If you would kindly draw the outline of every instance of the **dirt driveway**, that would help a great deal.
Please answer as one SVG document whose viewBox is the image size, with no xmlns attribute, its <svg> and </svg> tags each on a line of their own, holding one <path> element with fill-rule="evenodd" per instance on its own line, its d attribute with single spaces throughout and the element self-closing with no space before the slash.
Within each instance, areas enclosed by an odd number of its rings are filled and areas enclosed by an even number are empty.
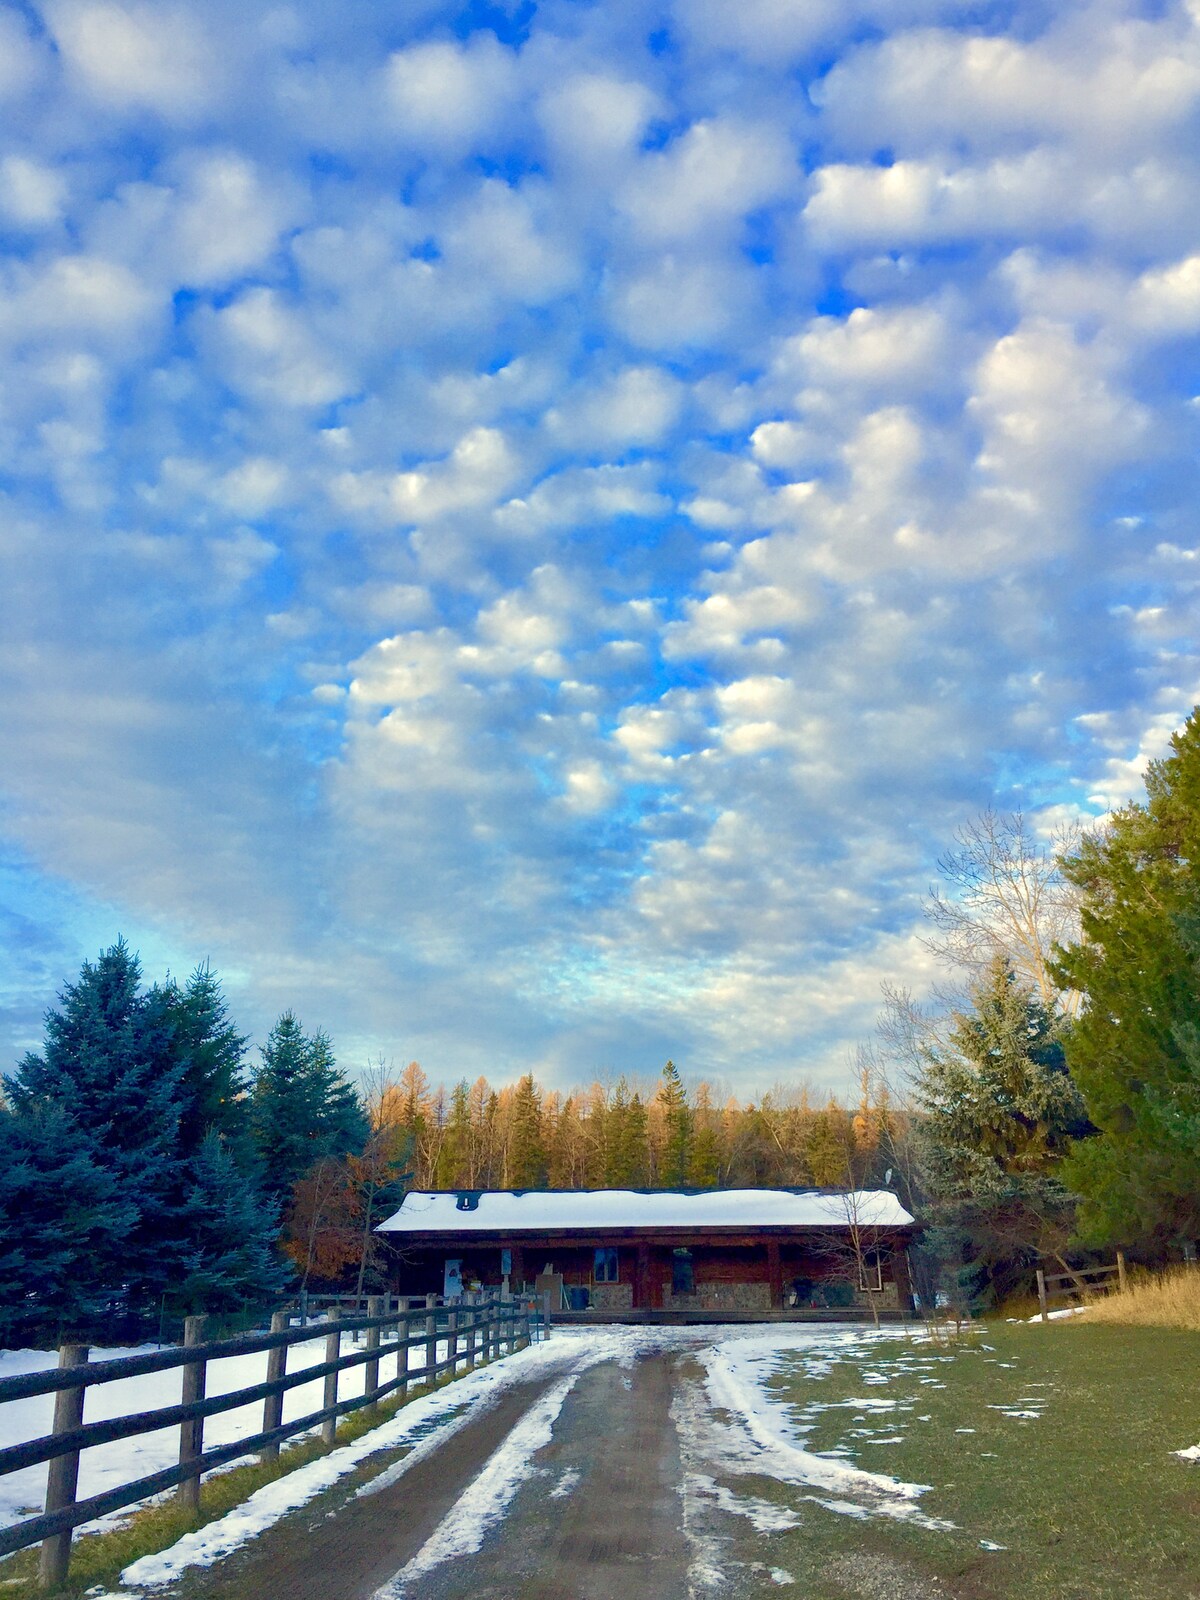
<svg viewBox="0 0 1200 1600">
<path fill-rule="evenodd" d="M 168 1588 L 154 1590 L 154 1600 L 624 1600 L 757 1600 L 787 1585 L 795 1595 L 817 1594 L 771 1563 L 769 1534 L 803 1520 L 784 1500 L 772 1506 L 760 1497 L 774 1490 L 771 1445 L 758 1443 L 723 1401 L 714 1405 L 705 1386 L 696 1341 L 663 1338 L 616 1358 L 596 1359 L 584 1342 L 565 1339 L 555 1357 L 429 1436 L 418 1448 L 367 1461 L 361 1470 L 274 1525 L 210 1571 L 194 1569 Z M 850 1575 L 819 1594 L 921 1600 L 946 1591 L 910 1582 L 907 1574 L 864 1569 L 861 1585 Z"/>
</svg>

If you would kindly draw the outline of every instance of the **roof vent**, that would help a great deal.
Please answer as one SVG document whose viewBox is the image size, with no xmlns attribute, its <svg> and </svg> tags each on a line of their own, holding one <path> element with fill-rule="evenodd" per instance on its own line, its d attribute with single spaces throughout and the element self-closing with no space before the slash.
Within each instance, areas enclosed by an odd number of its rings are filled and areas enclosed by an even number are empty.
<svg viewBox="0 0 1200 1600">
<path fill-rule="evenodd" d="M 457 1196 L 456 1209 L 463 1212 L 476 1210 L 479 1204 L 480 1194 L 476 1192 L 460 1192 Z"/>
</svg>

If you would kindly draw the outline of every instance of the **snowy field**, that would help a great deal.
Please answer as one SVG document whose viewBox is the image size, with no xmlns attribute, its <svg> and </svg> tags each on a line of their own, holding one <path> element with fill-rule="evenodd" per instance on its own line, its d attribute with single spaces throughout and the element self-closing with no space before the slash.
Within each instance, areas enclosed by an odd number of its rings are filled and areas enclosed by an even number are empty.
<svg viewBox="0 0 1200 1600">
<path fill-rule="evenodd" d="M 84 1499 L 177 1463 L 180 1431 L 177 1426 L 89 1449 L 81 1455 L 78 1497 Z M 175 1405 L 181 1402 L 182 1369 L 177 1369 L 91 1386 L 86 1390 L 84 1423 Z M 0 1528 L 41 1512 L 44 1501 L 48 1464 L 0 1477 Z M 0 1404 L 0 1447 L 38 1438 L 51 1432 L 54 1402 L 53 1394 Z M 264 1352 L 208 1362 L 207 1395 L 212 1398 L 266 1381 L 268 1354 Z M 213 1448 L 255 1435 L 262 1428 L 263 1402 L 259 1401 L 205 1419 L 205 1448 Z M 52 1369 L 58 1364 L 56 1351 L 0 1351 L 0 1378 Z M 284 1397 L 284 1423 L 322 1408 L 323 1379 L 289 1389 Z M 324 1361 L 325 1338 L 323 1334 L 288 1348 L 287 1372 L 297 1372 Z M 339 1400 L 362 1395 L 366 1368 L 361 1365 L 339 1374 Z M 158 1346 L 92 1349 L 93 1362 L 150 1352 Z M 396 1352 L 382 1345 L 381 1382 L 395 1377 Z M 418 1376 L 424 1361 L 424 1344 L 408 1349 L 409 1371 Z M 117 1522 L 128 1512 L 121 1512 L 85 1525 L 84 1532 Z M 343 1355 L 354 1348 L 348 1335 L 343 1337 Z M 439 1345 L 438 1360 L 446 1358 L 445 1342 Z"/>
</svg>

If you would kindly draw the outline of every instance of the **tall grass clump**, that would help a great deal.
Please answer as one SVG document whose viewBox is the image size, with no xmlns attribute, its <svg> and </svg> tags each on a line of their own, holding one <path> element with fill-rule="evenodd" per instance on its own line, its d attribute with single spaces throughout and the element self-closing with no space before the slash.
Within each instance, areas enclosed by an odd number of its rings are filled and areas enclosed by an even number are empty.
<svg viewBox="0 0 1200 1600">
<path fill-rule="evenodd" d="M 1108 1295 L 1090 1302 L 1087 1317 L 1089 1323 L 1103 1322 L 1124 1325 L 1157 1326 L 1200 1331 L 1200 1267 L 1186 1266 L 1170 1269 L 1160 1274 L 1141 1273 L 1133 1276 L 1125 1293 Z"/>
</svg>

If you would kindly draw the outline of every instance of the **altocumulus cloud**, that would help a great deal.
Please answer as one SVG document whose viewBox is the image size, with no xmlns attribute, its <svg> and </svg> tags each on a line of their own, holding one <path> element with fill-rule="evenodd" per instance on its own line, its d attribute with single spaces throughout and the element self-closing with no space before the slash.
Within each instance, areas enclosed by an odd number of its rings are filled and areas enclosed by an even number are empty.
<svg viewBox="0 0 1200 1600">
<path fill-rule="evenodd" d="M 655 1071 L 663 1056 L 748 1090 L 795 1071 L 838 1077 L 846 1045 L 869 1027 L 881 978 L 926 983 L 917 910 L 933 861 L 956 825 L 990 801 L 1054 819 L 1120 802 L 1199 695 L 1195 518 L 1200 332 L 1200 7 L 1175 0 L 986 8 L 938 0 L 673 0 L 490 6 L 51 0 L 0 10 L 0 473 L 0 861 L 5 889 L 7 1055 L 31 1039 L 56 982 L 121 926 L 158 967 L 208 955 L 230 980 L 236 1011 L 259 1035 L 285 1003 L 332 1030 L 347 1057 L 418 1054 L 434 1075 L 535 1068 L 561 1084 L 601 1069 Z"/>
</svg>

